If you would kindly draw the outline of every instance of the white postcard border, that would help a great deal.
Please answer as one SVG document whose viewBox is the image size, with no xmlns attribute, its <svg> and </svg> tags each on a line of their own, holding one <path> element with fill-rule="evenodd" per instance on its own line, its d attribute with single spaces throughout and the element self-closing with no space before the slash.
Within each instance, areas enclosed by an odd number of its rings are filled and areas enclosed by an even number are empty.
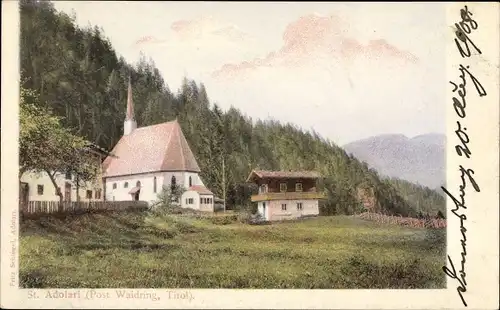
<svg viewBox="0 0 500 310">
<path fill-rule="evenodd" d="M 448 278 L 448 288 L 440 290 L 278 290 L 172 289 L 126 289 L 144 295 L 129 299 L 116 297 L 118 292 L 124 289 L 58 289 L 61 298 L 46 297 L 49 290 L 18 289 L 18 206 L 18 152 L 19 50 L 19 13 L 17 1 L 2 1 L 2 101 L 1 202 L 2 239 L 1 282 L 1 307 L 9 308 L 176 308 L 255 308 L 318 309 L 322 308 L 363 309 L 455 309 L 463 307 L 456 290 L 457 282 Z M 464 294 L 470 309 L 496 308 L 498 304 L 499 216 L 498 200 L 499 194 L 498 170 L 499 140 L 499 74 L 499 3 L 472 3 L 456 2 L 447 4 L 447 24 L 450 28 L 447 53 L 447 68 L 448 78 L 443 84 L 449 99 L 447 103 L 447 188 L 456 193 L 461 178 L 457 166 L 463 164 L 474 169 L 476 178 L 481 188 L 481 193 L 466 192 L 468 204 L 467 215 L 467 290 Z M 451 88 L 448 81 L 458 78 L 458 64 L 469 65 L 488 93 L 487 97 L 479 98 L 469 85 L 467 125 L 472 156 L 466 160 L 456 155 L 454 146 L 457 142 L 454 132 L 456 128 L 456 115 L 451 103 Z M 479 24 L 479 29 L 473 33 L 474 42 L 483 50 L 482 61 L 473 56 L 469 59 L 461 59 L 453 40 L 454 32 L 451 26 L 460 19 L 460 10 L 466 4 Z M 450 213 L 451 203 L 448 198 L 448 252 L 459 266 L 461 250 L 459 220 Z M 160 299 L 155 301 L 153 295 Z"/>
</svg>

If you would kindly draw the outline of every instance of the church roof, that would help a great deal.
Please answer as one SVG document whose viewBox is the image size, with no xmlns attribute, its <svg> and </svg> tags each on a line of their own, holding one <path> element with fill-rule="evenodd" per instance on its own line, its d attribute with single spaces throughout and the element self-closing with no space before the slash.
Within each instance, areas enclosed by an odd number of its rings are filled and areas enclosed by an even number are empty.
<svg viewBox="0 0 500 310">
<path fill-rule="evenodd" d="M 200 169 L 177 120 L 173 121 L 145 127 L 141 127 L 134 130 L 128 135 L 124 135 L 119 141 L 112 151 L 113 157 L 108 156 L 103 163 L 103 176 L 108 177 L 165 171 L 183 171 L 200 172 Z"/>
</svg>

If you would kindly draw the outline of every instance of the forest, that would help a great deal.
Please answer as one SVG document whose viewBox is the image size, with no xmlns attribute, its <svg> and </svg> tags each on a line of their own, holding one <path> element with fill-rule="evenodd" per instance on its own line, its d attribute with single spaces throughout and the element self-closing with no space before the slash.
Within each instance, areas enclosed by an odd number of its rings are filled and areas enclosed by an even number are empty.
<svg viewBox="0 0 500 310">
<path fill-rule="evenodd" d="M 265 121 L 250 118 L 241 111 L 233 107 L 225 111 L 216 103 L 209 100 L 208 91 L 203 84 L 185 77 L 179 90 L 170 89 L 152 60 L 143 56 L 134 64 L 129 63 L 114 50 L 103 29 L 96 26 L 78 27 L 75 22 L 75 17 L 57 11 L 49 1 L 22 0 L 20 4 L 21 20 L 20 52 L 22 88 L 37 92 L 40 104 L 50 108 L 53 114 L 62 118 L 63 125 L 74 133 L 110 151 L 121 137 L 126 106 L 127 83 L 130 75 L 133 87 L 133 98 L 138 126 L 146 126 L 173 120 L 177 118 L 202 171 L 201 176 L 205 183 L 218 197 L 222 197 L 225 188 L 228 210 L 250 206 L 250 196 L 254 188 L 244 181 L 252 169 L 287 170 L 315 170 L 322 174 L 321 186 L 327 194 L 327 198 L 320 206 L 323 215 L 352 214 L 369 208 L 377 212 L 407 216 L 443 216 L 445 212 L 445 197 L 436 191 L 401 180 L 384 178 L 366 164 L 349 155 L 332 141 L 313 131 L 306 131 L 293 124 L 279 122 L 275 120 Z M 364 205 L 361 201 L 367 194 L 372 204 Z M 226 165 L 223 171 L 222 162 Z"/>
</svg>

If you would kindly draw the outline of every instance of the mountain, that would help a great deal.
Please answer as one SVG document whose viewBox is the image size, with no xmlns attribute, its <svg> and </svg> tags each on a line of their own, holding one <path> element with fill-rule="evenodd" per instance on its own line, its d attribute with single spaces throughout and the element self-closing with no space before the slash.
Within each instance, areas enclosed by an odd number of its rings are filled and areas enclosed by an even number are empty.
<svg viewBox="0 0 500 310">
<path fill-rule="evenodd" d="M 445 169 L 445 155 L 446 135 L 434 133 L 428 133 L 411 138 L 398 134 L 390 134 L 374 136 L 369 138 L 360 140 L 344 145 L 345 150 L 360 160 L 365 162 L 383 175 L 396 178 L 402 179 L 434 189 L 438 188 L 444 184 L 446 180 Z"/>
<path fill-rule="evenodd" d="M 62 117 L 64 126 L 73 129 L 75 133 L 107 149 L 111 149 L 122 136 L 126 104 L 128 79 L 131 79 L 136 120 L 139 126 L 148 126 L 177 119 L 202 171 L 201 176 L 206 186 L 221 198 L 225 192 L 228 209 L 246 208 L 252 205 L 249 199 L 256 186 L 244 182 L 252 169 L 277 170 L 315 170 L 324 177 L 318 187 L 325 192 L 327 199 L 321 202 L 321 212 L 326 215 L 341 214 L 352 214 L 368 208 L 374 211 L 405 216 L 415 216 L 422 214 L 436 215 L 436 210 L 445 210 L 445 201 L 434 191 L 429 192 L 424 189 L 404 182 L 394 183 L 379 177 L 378 172 L 347 153 L 337 145 L 313 131 L 306 131 L 292 124 L 252 119 L 234 107 L 224 111 L 216 104 L 209 100 L 208 91 L 204 85 L 185 78 L 179 90 L 172 92 L 152 60 L 141 57 L 136 64 L 130 64 L 115 51 L 111 43 L 104 35 L 104 30 L 96 26 L 78 27 L 75 23 L 75 17 L 57 11 L 49 1 L 21 0 L 20 4 L 21 22 L 20 58 L 21 72 L 21 87 L 39 93 L 40 104 L 49 107 L 55 115 Z M 223 171 L 222 162 L 226 165 Z"/>
</svg>

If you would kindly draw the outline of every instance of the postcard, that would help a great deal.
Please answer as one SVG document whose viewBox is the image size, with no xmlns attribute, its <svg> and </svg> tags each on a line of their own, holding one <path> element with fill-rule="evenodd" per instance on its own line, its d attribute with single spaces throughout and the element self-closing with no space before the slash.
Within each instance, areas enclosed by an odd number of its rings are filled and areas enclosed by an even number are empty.
<svg viewBox="0 0 500 310">
<path fill-rule="evenodd" d="M 455 2 L 451 3 L 255 2 L 51 1 L 2 1 L 2 137 L 1 167 L 2 257 L 1 304 L 3 308 L 48 309 L 70 308 L 199 309 L 497 309 L 499 300 L 499 3 Z"/>
</svg>

